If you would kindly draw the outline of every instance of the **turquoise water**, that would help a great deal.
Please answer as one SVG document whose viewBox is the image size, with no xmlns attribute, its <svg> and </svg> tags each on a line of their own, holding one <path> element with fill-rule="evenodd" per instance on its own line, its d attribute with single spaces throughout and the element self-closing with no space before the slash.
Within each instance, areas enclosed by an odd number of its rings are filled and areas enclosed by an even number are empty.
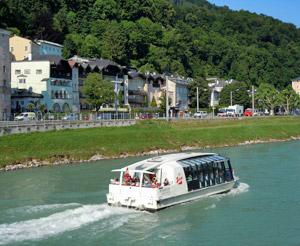
<svg viewBox="0 0 300 246">
<path fill-rule="evenodd" d="M 111 169 L 132 163 L 143 158 L 131 158 L 120 160 L 113 160 L 67 166 L 47 167 L 4 173 L 0 173 L 0 244 L 19 245 L 238 245 L 300 245 L 300 157 L 298 153 L 300 149 L 300 141 L 282 143 L 264 144 L 212 150 L 230 156 L 235 170 L 235 174 L 240 177 L 241 184 L 238 189 L 225 195 L 220 195 L 172 207 L 156 213 L 139 212 L 125 209 L 108 207 L 105 203 L 105 197 Z"/>
</svg>

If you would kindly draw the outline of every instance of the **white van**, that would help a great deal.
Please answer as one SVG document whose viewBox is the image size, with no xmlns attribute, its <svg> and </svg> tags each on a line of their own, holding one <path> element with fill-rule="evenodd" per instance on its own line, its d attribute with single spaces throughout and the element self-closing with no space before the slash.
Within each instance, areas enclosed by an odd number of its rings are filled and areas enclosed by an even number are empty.
<svg viewBox="0 0 300 246">
<path fill-rule="evenodd" d="M 34 112 L 24 112 L 18 115 L 13 119 L 16 121 L 26 121 L 35 120 L 36 118 L 36 116 Z"/>
</svg>

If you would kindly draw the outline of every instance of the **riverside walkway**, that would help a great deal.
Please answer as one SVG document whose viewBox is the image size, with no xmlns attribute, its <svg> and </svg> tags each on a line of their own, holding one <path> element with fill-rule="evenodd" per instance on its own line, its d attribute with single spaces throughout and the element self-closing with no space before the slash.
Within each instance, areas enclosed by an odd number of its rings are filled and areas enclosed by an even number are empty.
<svg viewBox="0 0 300 246">
<path fill-rule="evenodd" d="M 85 128 L 106 127 L 117 127 L 134 125 L 137 121 L 133 119 L 113 119 L 111 120 L 74 120 L 70 121 L 64 120 L 27 121 L 0 121 L 0 136 L 15 134 L 35 132 L 41 132 L 57 130 L 70 129 L 81 129 Z"/>
</svg>

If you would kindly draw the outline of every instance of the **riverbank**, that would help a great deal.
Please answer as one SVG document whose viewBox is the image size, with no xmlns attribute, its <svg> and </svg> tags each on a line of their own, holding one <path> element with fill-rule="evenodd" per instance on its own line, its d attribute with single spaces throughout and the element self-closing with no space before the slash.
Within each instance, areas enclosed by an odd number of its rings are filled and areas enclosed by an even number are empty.
<svg viewBox="0 0 300 246">
<path fill-rule="evenodd" d="M 184 121 L 169 122 L 161 121 L 142 121 L 133 126 L 118 128 L 109 127 L 88 129 L 68 130 L 39 133 L 24 134 L 0 137 L 0 170 L 12 170 L 29 167 L 35 167 L 43 165 L 52 165 L 74 163 L 113 158 L 122 158 L 130 156 L 139 156 L 193 149 L 232 146 L 242 144 L 249 144 L 266 142 L 283 141 L 299 139 L 300 135 L 300 118 L 294 117 L 272 117 L 268 118 L 257 118 L 218 120 Z"/>
</svg>

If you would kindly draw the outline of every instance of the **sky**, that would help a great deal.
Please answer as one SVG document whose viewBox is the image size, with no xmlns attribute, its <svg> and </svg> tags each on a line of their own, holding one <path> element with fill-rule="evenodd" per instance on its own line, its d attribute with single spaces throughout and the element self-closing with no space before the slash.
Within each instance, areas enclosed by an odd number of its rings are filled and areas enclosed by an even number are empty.
<svg viewBox="0 0 300 246">
<path fill-rule="evenodd" d="M 299 12 L 300 8 L 300 0 L 207 0 L 210 2 L 218 6 L 222 6 L 227 5 L 230 9 L 237 10 L 242 10 L 240 9 L 246 10 L 260 14 L 268 15 L 281 20 L 285 22 L 294 24 L 300 29 L 300 16 Z"/>
</svg>

